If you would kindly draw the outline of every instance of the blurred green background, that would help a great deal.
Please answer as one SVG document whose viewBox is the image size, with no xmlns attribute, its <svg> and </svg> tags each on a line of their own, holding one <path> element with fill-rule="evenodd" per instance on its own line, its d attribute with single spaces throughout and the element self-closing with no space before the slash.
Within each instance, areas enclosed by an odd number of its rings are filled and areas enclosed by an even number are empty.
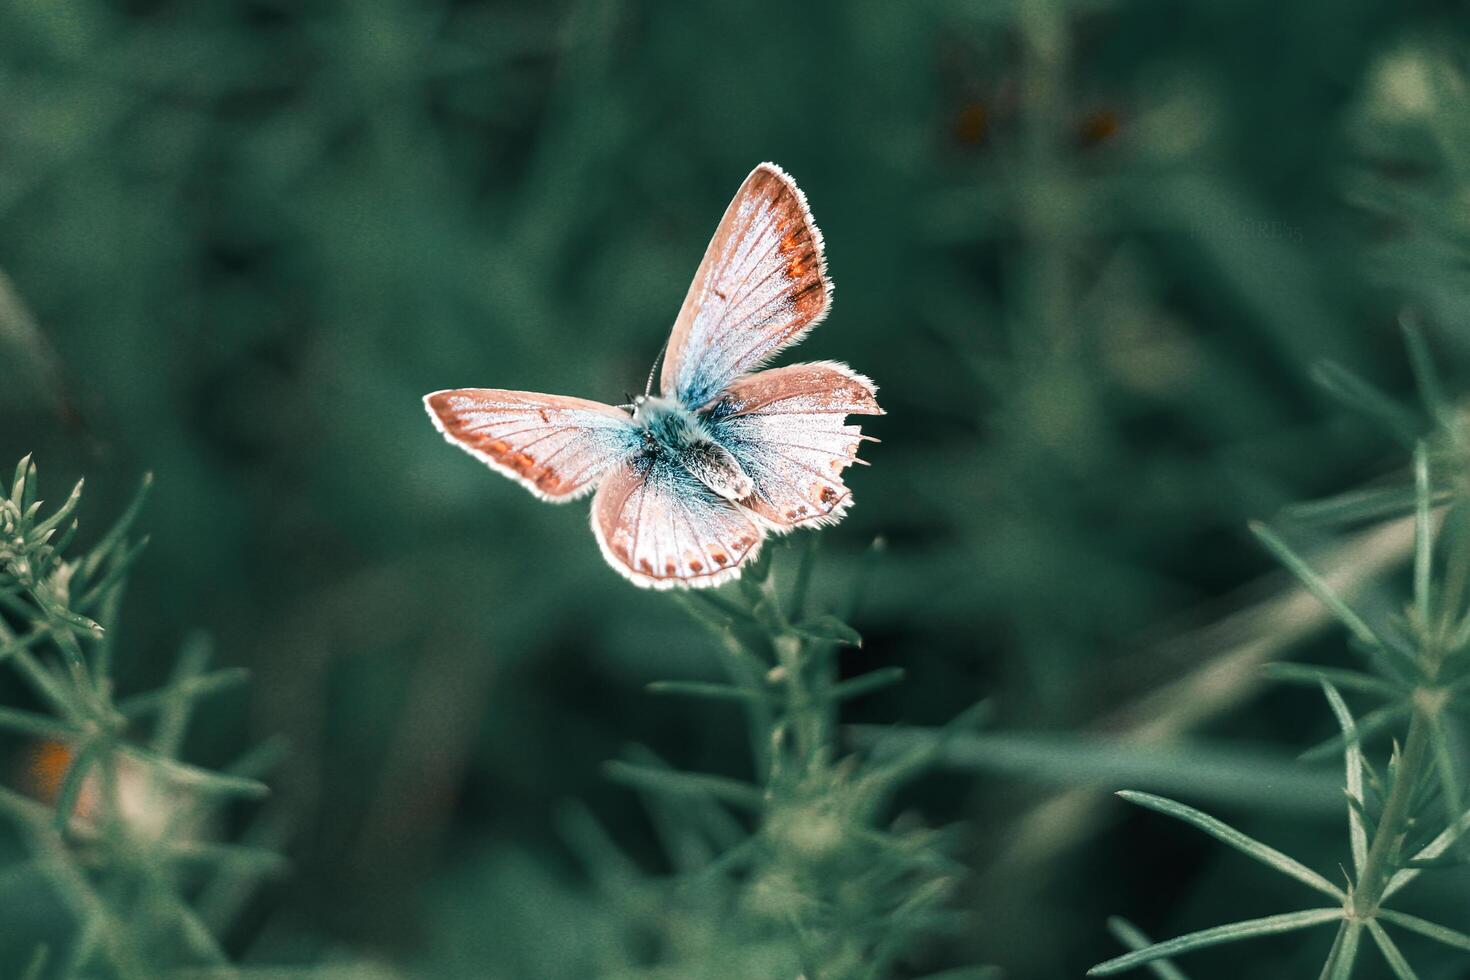
<svg viewBox="0 0 1470 980">
<path fill-rule="evenodd" d="M 1159 936 L 1291 906 L 1293 886 L 1154 816 L 1057 786 L 1113 777 L 1074 756 L 1072 741 L 1102 733 L 1234 748 L 1247 770 L 1329 734 L 1332 717 L 1306 694 L 1261 690 L 1253 670 L 1199 680 L 1255 639 L 1333 659 L 1341 638 L 1249 612 L 1284 586 L 1244 522 L 1403 468 L 1397 446 L 1337 406 L 1309 377 L 1320 358 L 1336 359 L 1396 394 L 1410 388 L 1395 317 L 1414 308 L 1449 376 L 1466 357 L 1469 131 L 1462 74 L 1463 4 L 996 0 L 704 3 L 492 0 L 6 0 L 0 27 L 0 462 L 34 450 L 51 493 L 87 475 L 83 531 L 116 512 L 146 470 L 158 480 L 142 526 L 152 534 L 121 624 L 122 686 L 158 683 L 191 630 L 213 634 L 221 660 L 255 672 L 247 694 L 213 701 L 190 752 L 217 762 L 246 740 L 283 733 L 291 750 L 275 785 L 294 873 L 254 900 L 226 945 L 259 963 L 352 952 L 435 977 L 579 977 L 614 917 L 555 827 L 569 799 L 583 802 L 651 877 L 668 865 L 634 794 L 606 782 L 600 764 L 637 742 L 681 766 L 739 775 L 750 767 L 737 714 L 646 694 L 649 680 L 715 676 L 709 640 L 664 596 L 632 588 L 601 562 L 580 505 L 549 507 L 444 444 L 422 414 L 421 394 L 454 385 L 539 389 L 617 402 L 642 384 L 724 205 L 754 163 L 774 159 L 799 181 L 825 234 L 837 299 L 830 319 L 785 360 L 838 358 L 876 379 L 884 406 L 847 521 L 823 533 L 819 593 L 842 595 L 872 538 L 888 540 L 854 624 L 868 640 L 844 672 L 902 665 L 908 681 L 845 709 L 852 723 L 936 725 L 983 696 L 994 704 L 992 755 L 925 780 L 902 804 L 936 826 L 959 821 L 967 927 L 927 962 L 998 963 L 1016 978 L 1073 976 L 1117 951 L 1103 918 L 1121 911 Z M 1261 792 L 1212 800 L 1221 815 L 1325 869 L 1343 860 L 1340 804 Z M 1294 944 L 1259 942 L 1200 966 L 1198 976 L 1298 976 Z M 1397 545 L 1348 540 L 1343 566 L 1391 570 Z M 0 925 L 0 953 L 13 963 L 32 937 Z M 1437 977 L 1470 976 L 1446 956 Z"/>
</svg>

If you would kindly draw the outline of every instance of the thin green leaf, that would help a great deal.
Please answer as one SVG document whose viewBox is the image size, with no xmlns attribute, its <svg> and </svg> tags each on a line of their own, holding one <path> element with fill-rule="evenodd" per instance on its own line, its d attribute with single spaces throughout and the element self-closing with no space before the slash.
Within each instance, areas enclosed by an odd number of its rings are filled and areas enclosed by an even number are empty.
<svg viewBox="0 0 1470 980">
<path fill-rule="evenodd" d="M 1342 622 L 1357 639 L 1371 646 L 1382 648 L 1386 645 L 1358 614 L 1348 606 L 1335 590 L 1270 528 L 1261 522 L 1252 522 L 1250 528 L 1256 536 L 1288 570 Z"/>
<path fill-rule="evenodd" d="M 224 774 L 185 763 L 136 746 L 125 746 L 120 749 L 121 753 L 154 768 L 155 772 L 178 786 L 206 794 L 259 798 L 269 795 L 269 787 L 258 780 Z"/>
<path fill-rule="evenodd" d="M 78 480 L 71 493 L 61 507 L 46 519 L 35 526 L 32 531 L 33 534 L 44 534 L 60 526 L 75 510 L 79 502 L 85 480 Z"/>
<path fill-rule="evenodd" d="M 1349 980 L 1355 966 L 1362 932 L 1362 923 L 1358 921 L 1345 921 L 1340 935 L 1340 940 L 1335 944 L 1327 962 L 1324 966 L 1323 976 L 1330 980 Z"/>
<path fill-rule="evenodd" d="M 1331 980 L 1347 930 L 1348 924 L 1344 919 L 1339 925 L 1329 949 L 1327 958 L 1318 974 L 1318 980 Z"/>
<path fill-rule="evenodd" d="M 225 775 L 256 779 L 260 779 L 274 770 L 285 760 L 288 748 L 288 739 L 279 734 L 267 738 L 249 749 L 221 770 Z"/>
<path fill-rule="evenodd" d="M 174 680 L 166 687 L 125 698 L 117 704 L 117 710 L 126 717 L 136 720 L 164 707 L 177 699 L 196 700 L 246 683 L 251 675 L 247 668 L 223 668 L 206 674 Z"/>
<path fill-rule="evenodd" d="M 765 695 L 748 689 L 726 684 L 685 681 L 656 681 L 648 684 L 645 689 L 650 693 L 680 695 L 715 700 L 736 701 L 769 700 Z"/>
<path fill-rule="evenodd" d="M 1357 737 L 1360 743 L 1391 727 L 1412 713 L 1412 705 L 1406 701 L 1383 706 L 1367 713 L 1356 724 Z M 1313 763 L 1335 756 L 1344 750 L 1346 743 L 1345 737 L 1339 734 L 1308 749 L 1299 754 L 1298 760 L 1305 763 Z"/>
<path fill-rule="evenodd" d="M 559 837 L 577 858 L 592 880 L 593 884 L 602 888 L 608 896 L 627 894 L 631 884 L 640 880 L 642 873 L 636 863 L 617 845 L 590 810 L 580 801 L 573 800 L 562 804 L 554 814 L 554 825 Z"/>
<path fill-rule="evenodd" d="M 804 639 L 817 642 L 842 644 L 861 648 L 862 644 L 861 634 L 833 615 L 823 615 L 792 626 L 791 631 Z"/>
<path fill-rule="evenodd" d="M 41 945 L 34 950 L 30 960 L 22 976 L 22 980 L 39 980 L 42 976 L 49 957 L 49 947 Z"/>
<path fill-rule="evenodd" d="M 1149 794 L 1126 790 L 1118 792 L 1118 796 L 1130 802 L 1185 821 L 1239 851 L 1315 889 L 1340 900 L 1345 898 L 1344 893 L 1324 877 L 1279 851 L 1242 833 L 1219 820 L 1181 803 Z"/>
<path fill-rule="evenodd" d="M 885 537 L 879 536 L 874 538 L 869 547 L 865 550 L 846 599 L 839 608 L 839 616 L 845 621 L 854 618 L 861 607 L 876 567 L 888 547 Z"/>
<path fill-rule="evenodd" d="M 163 694 L 163 699 L 151 740 L 151 747 L 154 752 L 169 758 L 176 758 L 179 754 L 185 734 L 192 707 L 192 700 L 186 691 L 191 682 L 197 680 L 204 670 L 212 651 L 212 645 L 206 634 L 195 633 L 184 643 L 174 667 L 171 679 Z"/>
<path fill-rule="evenodd" d="M 1323 908 L 1275 915 L 1223 925 L 1178 937 L 1107 961 L 1088 970 L 1088 976 L 1108 976 L 1164 958 L 1215 945 L 1298 930 L 1340 920 L 1343 914 L 1342 908 Z"/>
<path fill-rule="evenodd" d="M 100 624 L 89 618 L 62 608 L 54 606 L 46 611 L 55 619 L 89 638 L 99 638 L 104 635 L 104 629 Z"/>
<path fill-rule="evenodd" d="M 38 468 L 33 460 L 27 467 L 25 480 L 23 484 L 23 491 L 20 504 L 21 510 L 30 510 L 37 501 L 39 493 Z"/>
<path fill-rule="evenodd" d="M 1398 980 L 1419 980 L 1417 975 L 1388 934 L 1375 919 L 1369 919 L 1366 924 L 1372 938 Z"/>
<path fill-rule="evenodd" d="M 27 649 L 12 650 L 12 661 L 37 693 L 58 713 L 70 720 L 81 723 L 88 715 L 78 703 L 78 695 L 73 689 L 56 676 L 50 667 L 39 660 Z"/>
<path fill-rule="evenodd" d="M 1312 379 L 1343 404 L 1376 422 L 1389 434 L 1406 447 L 1412 446 L 1423 426 L 1416 417 L 1370 383 L 1333 361 L 1322 361 L 1312 367 L 1311 374 Z"/>
<path fill-rule="evenodd" d="M 25 495 L 26 479 L 27 473 L 31 468 L 31 454 L 27 454 L 18 463 L 11 487 L 10 502 L 18 513 L 24 508 L 22 502 Z"/>
<path fill-rule="evenodd" d="M 1465 832 L 1470 831 L 1470 810 L 1467 810 L 1460 818 L 1439 834 L 1428 844 L 1413 856 L 1413 861 L 1418 862 L 1434 861 L 1446 853 Z M 1414 880 L 1421 872 L 1416 868 L 1407 868 L 1396 872 L 1383 892 L 1384 901 Z"/>
<path fill-rule="evenodd" d="M 1154 943 L 1148 936 L 1126 919 L 1113 915 L 1107 921 L 1108 930 L 1124 945 L 1132 951 L 1139 951 L 1147 948 Z M 1151 972 L 1160 980 L 1188 980 L 1187 976 L 1168 959 L 1159 959 L 1146 964 Z"/>
<path fill-rule="evenodd" d="M 1379 918 L 1415 932 L 1455 948 L 1470 951 L 1470 936 L 1419 917 L 1392 910 L 1380 908 L 1378 912 Z"/>
<path fill-rule="evenodd" d="M 1351 852 L 1355 871 L 1361 873 L 1366 861 L 1368 848 L 1367 833 L 1362 817 L 1363 799 L 1363 757 L 1355 722 L 1347 706 L 1336 689 L 1328 681 L 1322 680 L 1321 686 L 1343 733 L 1345 765 L 1345 787 L 1348 799 L 1357 805 L 1348 807 Z"/>
<path fill-rule="evenodd" d="M 57 554 L 62 554 L 66 552 L 75 536 L 80 524 L 74 519 L 62 533 L 60 537 L 54 540 L 51 544 L 53 552 Z"/>
<path fill-rule="evenodd" d="M 104 561 L 124 538 L 145 502 L 152 485 L 153 478 L 151 473 L 146 473 L 142 479 L 138 489 L 124 512 L 89 554 L 83 559 L 81 567 L 84 576 L 89 580 L 94 577 Z"/>
<path fill-rule="evenodd" d="M 722 637 L 729 632 L 735 620 L 719 606 L 709 602 L 704 593 L 690 593 L 676 592 L 671 595 L 675 603 L 685 609 L 694 619 L 717 635 Z"/>
<path fill-rule="evenodd" d="M 714 798 L 749 811 L 759 811 L 763 806 L 763 795 L 758 787 L 732 778 L 714 775 L 660 770 L 616 760 L 604 764 L 604 773 L 615 781 L 636 789 L 653 792 Z"/>
<path fill-rule="evenodd" d="M 1405 310 L 1399 317 L 1399 323 L 1404 336 L 1411 368 L 1422 404 L 1430 417 L 1444 424 L 1454 416 L 1454 407 L 1446 396 L 1416 314 L 1412 311 Z"/>
<path fill-rule="evenodd" d="M 58 832 L 65 832 L 75 811 L 84 781 L 98 761 L 102 747 L 100 740 L 93 740 L 84 744 L 75 752 L 58 788 L 54 806 L 53 825 Z"/>
<path fill-rule="evenodd" d="M 73 739 L 78 734 L 75 728 L 48 716 L 22 710 L 0 707 L 0 728 L 26 735 L 62 740 Z"/>
<path fill-rule="evenodd" d="M 1368 812 L 1363 802 L 1348 796 L 1344 793 L 1349 809 L 1355 813 L 1364 826 L 1366 833 L 1370 840 L 1377 829 L 1376 823 Z"/>
<path fill-rule="evenodd" d="M 197 912 L 181 898 L 156 867 L 144 864 L 141 869 L 147 879 L 147 886 L 144 890 L 144 901 L 153 901 L 166 918 L 171 918 L 180 937 L 196 956 L 212 964 L 224 965 L 228 963 L 228 956 L 217 939 L 199 917 Z"/>
<path fill-rule="evenodd" d="M 1404 867 L 1425 870 L 1445 870 L 1470 865 L 1470 856 L 1453 854 L 1431 859 L 1424 860 L 1412 859 L 1404 863 Z"/>
<path fill-rule="evenodd" d="M 261 877 L 281 876 L 289 867 L 289 863 L 283 855 L 267 848 L 237 844 L 186 840 L 169 844 L 163 850 L 170 862 L 182 864 L 199 864 L 208 865 L 229 864 L 237 866 L 248 873 Z"/>
<path fill-rule="evenodd" d="M 709 611 L 717 617 L 723 617 L 733 622 L 745 621 L 750 623 L 754 619 L 747 608 L 718 591 L 708 590 L 693 591 L 676 593 L 676 595 L 687 599 L 691 602 L 708 607 Z"/>
<path fill-rule="evenodd" d="M 1287 756 L 1197 741 L 1171 745 L 1148 745 L 1110 737 L 1038 732 L 971 732 L 928 728 L 859 726 L 848 729 L 856 741 L 888 756 L 913 750 L 927 750 L 935 764 L 949 768 L 1003 774 L 1031 780 L 1074 786 L 1103 786 L 1132 785 L 1155 793 L 1187 795 L 1268 809 L 1320 814 L 1335 812 L 1342 802 L 1341 783 L 1337 776 L 1302 766 Z"/>
<path fill-rule="evenodd" d="M 904 679 L 905 671 L 898 667 L 887 667 L 874 670 L 861 676 L 837 683 L 829 691 L 830 696 L 838 701 L 851 699 L 883 689 L 898 683 Z"/>
<path fill-rule="evenodd" d="M 1294 525 L 1317 526 L 1339 526 L 1385 519 L 1411 513 L 1415 506 L 1415 495 L 1412 488 L 1404 486 L 1370 488 L 1350 491 L 1320 500 L 1288 505 L 1281 509 L 1282 518 Z M 1437 491 L 1432 495 L 1435 506 L 1449 502 L 1453 495 L 1448 491 Z"/>
<path fill-rule="evenodd" d="M 1431 729 L 1432 737 L 1430 743 L 1433 754 L 1433 765 L 1439 780 L 1442 798 L 1448 819 L 1453 823 L 1455 816 L 1463 811 L 1465 804 L 1460 779 L 1460 769 L 1452 751 L 1451 733 L 1444 721 L 1442 713 L 1435 712 L 1424 715 Z"/>
<path fill-rule="evenodd" d="M 138 558 L 151 542 L 151 536 L 146 534 L 116 554 L 108 566 L 106 574 L 75 601 L 76 608 L 88 611 L 103 602 L 124 579 Z"/>
<path fill-rule="evenodd" d="M 1282 662 L 1264 664 L 1263 671 L 1269 679 L 1286 683 L 1308 685 L 1317 688 L 1323 680 L 1328 681 L 1338 688 L 1374 694 L 1395 699 L 1401 698 L 1408 693 L 1408 688 L 1388 682 L 1378 677 L 1359 671 Z"/>
<path fill-rule="evenodd" d="M 793 547 L 799 552 L 797 564 L 790 593 L 788 614 L 793 618 L 804 618 L 818 547 L 819 538 L 815 535 L 804 535 L 800 543 L 793 543 Z"/>
<path fill-rule="evenodd" d="M 1422 441 L 1416 444 L 1414 454 L 1415 494 L 1416 505 L 1415 512 L 1413 595 L 1419 624 L 1427 630 L 1432 623 L 1431 614 L 1431 585 L 1430 581 L 1433 559 L 1433 530 L 1431 520 L 1431 497 L 1427 449 Z"/>
<path fill-rule="evenodd" d="M 0 662 L 16 653 L 26 650 L 42 641 L 51 635 L 49 627 L 39 624 L 35 629 L 18 639 L 0 648 Z"/>
</svg>

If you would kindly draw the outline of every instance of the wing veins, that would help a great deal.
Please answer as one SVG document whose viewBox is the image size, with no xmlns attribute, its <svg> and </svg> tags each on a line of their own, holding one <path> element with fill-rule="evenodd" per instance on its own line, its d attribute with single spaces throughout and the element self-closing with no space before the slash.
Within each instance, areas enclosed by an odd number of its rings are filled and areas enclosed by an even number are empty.
<svg viewBox="0 0 1470 980">
<path fill-rule="evenodd" d="M 757 441 L 763 446 L 785 446 L 800 449 L 835 458 L 845 459 L 850 461 L 855 460 L 856 456 L 844 456 L 836 454 L 824 448 L 804 445 L 781 440 L 767 439 L 749 440 L 753 442 Z M 853 436 L 852 438 L 855 444 L 860 444 L 860 437 Z"/>
<path fill-rule="evenodd" d="M 741 275 L 740 281 L 726 293 L 736 300 L 746 295 L 750 279 L 770 253 L 761 240 L 766 232 L 775 224 L 775 209 L 769 206 L 760 217 L 762 225 L 757 232 L 753 221 L 747 221 L 739 236 L 745 254 L 741 256 L 731 255 L 723 264 L 728 264 L 733 271 Z M 712 336 L 727 329 L 725 321 L 732 304 L 731 298 L 725 298 L 718 317 L 710 322 L 706 332 Z M 757 286 L 764 284 L 780 268 L 779 263 L 775 270 L 765 276 Z M 753 313 L 730 327 L 745 324 L 753 317 Z M 720 277 L 711 269 L 711 284 Z M 712 366 L 724 366 L 724 357 Z"/>
</svg>

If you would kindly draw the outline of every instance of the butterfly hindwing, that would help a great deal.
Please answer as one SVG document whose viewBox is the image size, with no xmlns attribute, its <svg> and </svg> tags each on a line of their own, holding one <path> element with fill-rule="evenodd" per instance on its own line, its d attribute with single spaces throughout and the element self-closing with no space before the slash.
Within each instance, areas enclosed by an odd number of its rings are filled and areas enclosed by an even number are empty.
<svg viewBox="0 0 1470 980">
<path fill-rule="evenodd" d="M 712 586 L 738 576 L 739 567 L 758 553 L 763 531 L 734 504 L 711 491 L 667 454 L 655 452 L 638 455 L 613 468 L 604 478 L 594 498 L 591 517 L 592 529 L 604 557 L 616 570 L 641 587 Z"/>
<path fill-rule="evenodd" d="M 755 486 L 752 494 L 740 502 L 766 525 L 780 532 L 805 523 L 829 523 L 841 518 L 852 498 L 842 479 L 843 469 L 857 461 L 856 452 L 864 437 L 859 426 L 844 424 L 847 414 L 880 415 L 873 382 L 839 363 L 820 362 L 764 370 L 738 379 L 721 394 L 707 413 L 712 434 L 735 458 Z"/>
<path fill-rule="evenodd" d="M 567 501 L 591 490 L 604 472 L 630 455 L 642 443 L 631 415 L 619 408 L 584 399 L 496 389 L 459 389 L 434 392 L 423 399 L 432 421 L 446 439 L 546 500 Z"/>
<path fill-rule="evenodd" d="M 796 342 L 828 312 L 832 287 L 826 276 L 822 237 L 810 215 L 804 196 L 784 170 L 766 162 L 755 169 L 745 180 L 716 229 L 672 330 L 661 378 L 662 394 L 692 408 L 701 408 L 739 376 L 755 368 L 784 347 Z"/>
</svg>

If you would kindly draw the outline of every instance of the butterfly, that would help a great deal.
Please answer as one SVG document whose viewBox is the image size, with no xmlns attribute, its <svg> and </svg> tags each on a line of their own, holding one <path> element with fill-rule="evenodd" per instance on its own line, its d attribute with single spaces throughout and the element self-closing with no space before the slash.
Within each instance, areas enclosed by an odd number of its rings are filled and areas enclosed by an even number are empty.
<svg viewBox="0 0 1470 980">
<path fill-rule="evenodd" d="M 841 476 L 865 439 L 858 425 L 845 424 L 847 415 L 881 415 L 873 382 L 840 363 L 823 361 L 759 370 L 774 354 L 798 341 L 827 315 L 832 295 L 821 238 L 802 192 L 779 166 L 763 162 L 748 175 L 720 221 L 666 342 L 658 396 L 652 395 L 653 371 L 642 396 L 623 406 L 532 392 L 474 388 L 437 391 L 423 398 L 430 418 L 447 440 L 547 501 L 568 501 L 595 490 L 590 525 L 603 556 L 614 569 L 640 587 L 712 587 L 736 577 L 758 554 L 765 535 L 840 521 L 853 499 Z"/>
</svg>

